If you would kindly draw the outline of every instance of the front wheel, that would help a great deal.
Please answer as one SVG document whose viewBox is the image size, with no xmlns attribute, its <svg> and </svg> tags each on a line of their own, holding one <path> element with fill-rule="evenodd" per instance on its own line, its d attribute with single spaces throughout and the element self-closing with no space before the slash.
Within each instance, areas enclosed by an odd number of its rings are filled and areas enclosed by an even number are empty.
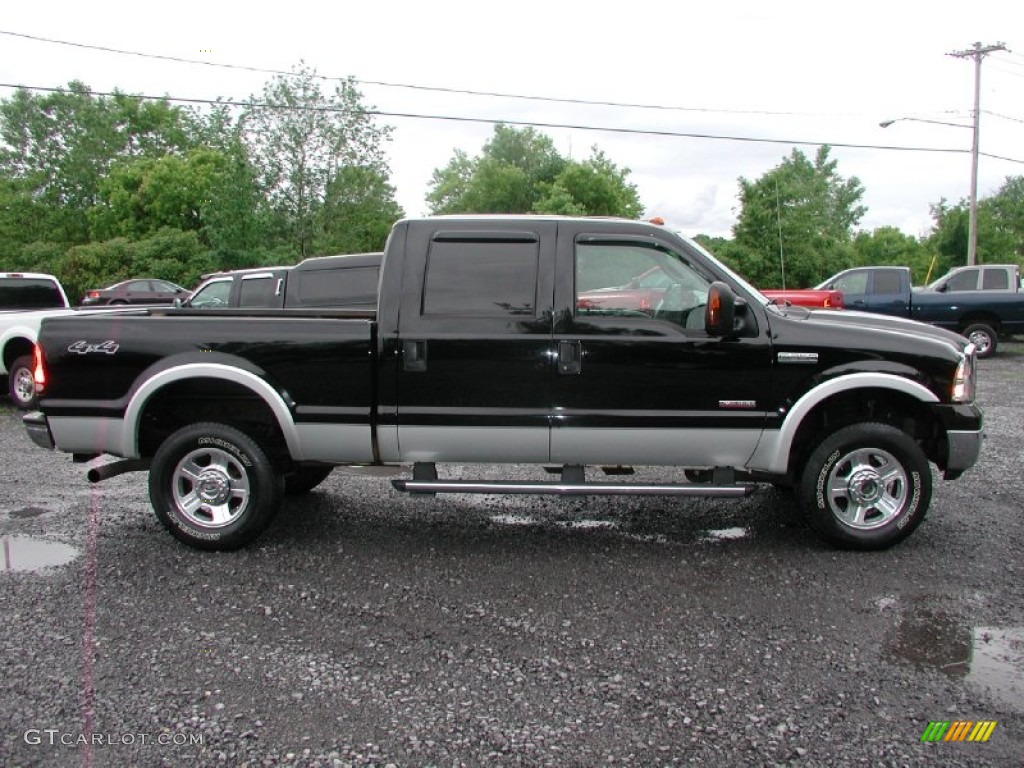
<svg viewBox="0 0 1024 768">
<path fill-rule="evenodd" d="M 151 503 L 158 518 L 175 537 L 194 548 L 210 550 L 227 550 L 239 548 L 255 539 L 273 519 L 282 504 L 283 482 L 264 451 L 252 438 L 234 427 L 217 423 L 197 423 L 178 430 L 165 440 L 154 456 L 149 473 L 149 488 Z"/>
<path fill-rule="evenodd" d="M 976 349 L 976 355 L 979 359 L 988 358 L 995 354 L 997 347 L 997 335 L 994 329 L 990 326 L 983 323 L 978 323 L 968 326 L 961 334 L 974 344 Z"/>
<path fill-rule="evenodd" d="M 804 469 L 799 489 L 801 502 L 814 526 L 833 544 L 850 549 L 875 550 L 887 548 L 908 537 L 922 521 L 929 506 L 932 489 L 931 469 L 926 456 L 914 440 L 899 429 L 880 423 L 861 423 L 844 427 L 823 440 L 812 453 Z"/>
<path fill-rule="evenodd" d="M 29 410 L 35 408 L 37 404 L 37 395 L 32 370 L 33 357 L 25 355 L 18 358 L 13 361 L 8 373 L 9 396 L 12 403 L 21 410 Z"/>
</svg>

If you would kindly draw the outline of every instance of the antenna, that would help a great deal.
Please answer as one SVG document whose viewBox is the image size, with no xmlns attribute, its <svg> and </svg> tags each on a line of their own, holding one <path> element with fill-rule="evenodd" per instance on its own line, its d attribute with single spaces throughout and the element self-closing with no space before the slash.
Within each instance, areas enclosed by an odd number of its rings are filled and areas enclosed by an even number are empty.
<svg viewBox="0 0 1024 768">
<path fill-rule="evenodd" d="M 785 290 L 786 286 L 784 258 L 782 237 L 781 214 L 781 206 L 778 183 L 777 179 L 775 179 L 776 203 L 778 235 L 779 245 L 779 255 L 782 280 L 782 289 Z"/>
</svg>

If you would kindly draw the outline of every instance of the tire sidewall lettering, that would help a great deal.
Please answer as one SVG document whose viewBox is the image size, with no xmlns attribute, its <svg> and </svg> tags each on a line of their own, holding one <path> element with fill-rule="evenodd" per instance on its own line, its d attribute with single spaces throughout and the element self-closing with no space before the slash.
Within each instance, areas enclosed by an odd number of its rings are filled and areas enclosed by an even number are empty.
<svg viewBox="0 0 1024 768">
<path fill-rule="evenodd" d="M 841 450 L 837 449 L 825 461 L 817 477 L 816 490 L 816 502 L 819 508 L 823 510 L 827 508 L 827 503 L 825 499 L 824 490 L 825 483 L 829 473 L 841 455 Z"/>
<path fill-rule="evenodd" d="M 911 473 L 913 489 L 912 497 L 901 513 L 898 513 L 896 527 L 901 530 L 914 516 L 918 512 L 922 489 L 922 478 L 919 472 L 913 471 Z"/>
<path fill-rule="evenodd" d="M 211 446 L 219 448 L 229 452 L 241 461 L 247 467 L 252 467 L 252 462 L 249 456 L 238 446 L 228 441 L 215 437 L 202 436 L 197 438 L 197 446 Z"/>
</svg>

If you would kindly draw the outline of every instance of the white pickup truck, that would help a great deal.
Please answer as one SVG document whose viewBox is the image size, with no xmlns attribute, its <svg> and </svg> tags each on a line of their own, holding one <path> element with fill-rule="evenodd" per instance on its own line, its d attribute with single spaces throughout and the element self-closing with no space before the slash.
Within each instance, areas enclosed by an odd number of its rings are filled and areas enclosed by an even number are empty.
<svg viewBox="0 0 1024 768">
<path fill-rule="evenodd" d="M 7 374 L 9 394 L 12 402 L 19 408 L 26 410 L 35 406 L 36 397 L 32 374 L 32 351 L 43 318 L 73 312 L 64 289 L 56 277 L 48 274 L 24 272 L 0 272 L 0 375 Z"/>
</svg>

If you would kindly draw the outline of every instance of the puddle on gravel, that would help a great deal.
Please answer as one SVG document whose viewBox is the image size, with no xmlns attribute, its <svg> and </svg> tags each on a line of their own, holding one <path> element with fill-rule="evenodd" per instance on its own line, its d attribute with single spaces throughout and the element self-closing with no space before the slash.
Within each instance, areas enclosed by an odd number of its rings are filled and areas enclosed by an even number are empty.
<svg viewBox="0 0 1024 768">
<path fill-rule="evenodd" d="M 78 557 L 78 550 L 66 544 L 25 536 L 0 536 L 0 572 L 30 572 L 49 567 L 66 565 Z"/>
<path fill-rule="evenodd" d="M 936 669 L 1018 712 L 1024 712 L 1024 627 L 969 627 L 956 615 L 936 610 L 919 610 L 903 617 L 887 644 L 887 653 L 895 660 L 920 667 Z"/>
</svg>

